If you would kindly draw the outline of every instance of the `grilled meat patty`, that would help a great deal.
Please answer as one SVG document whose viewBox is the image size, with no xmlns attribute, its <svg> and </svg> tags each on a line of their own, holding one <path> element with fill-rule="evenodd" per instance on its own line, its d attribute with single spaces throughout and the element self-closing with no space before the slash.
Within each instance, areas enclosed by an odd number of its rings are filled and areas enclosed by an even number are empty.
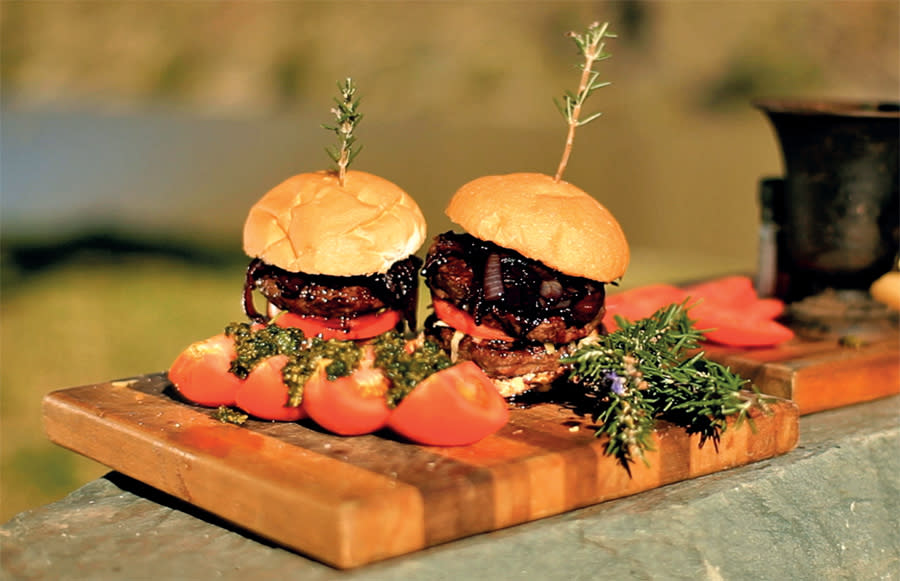
<svg viewBox="0 0 900 581">
<path fill-rule="evenodd" d="M 548 383 L 563 373 L 563 369 L 559 362 L 562 355 L 568 351 L 566 345 L 558 349 L 552 347 L 548 349 L 546 344 L 479 339 L 467 335 L 459 337 L 454 329 L 436 324 L 437 318 L 433 316 L 426 321 L 426 333 L 437 340 L 443 349 L 459 360 L 471 360 L 484 370 L 487 375 L 494 378 L 502 378 L 535 375 L 540 383 Z"/>
<path fill-rule="evenodd" d="M 329 318 L 351 318 L 380 311 L 386 308 L 401 311 L 411 328 L 415 328 L 416 302 L 418 291 L 417 273 L 423 262 L 417 257 L 411 256 L 405 260 L 397 262 L 384 274 L 349 276 L 314 275 L 287 271 L 268 264 L 259 259 L 252 260 L 247 269 L 244 287 L 244 310 L 251 319 L 262 322 L 268 318 L 256 310 L 251 296 L 254 290 L 259 292 L 273 305 L 282 310 L 302 315 Z"/>
</svg>

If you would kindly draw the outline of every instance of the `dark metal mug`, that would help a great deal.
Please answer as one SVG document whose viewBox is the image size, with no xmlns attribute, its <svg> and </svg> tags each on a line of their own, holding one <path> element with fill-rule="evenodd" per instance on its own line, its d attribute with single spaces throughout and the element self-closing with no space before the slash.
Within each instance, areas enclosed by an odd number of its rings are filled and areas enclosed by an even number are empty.
<svg viewBox="0 0 900 581">
<path fill-rule="evenodd" d="M 767 115 L 774 128 L 780 144 L 785 170 L 780 186 L 774 188 L 771 177 L 765 182 L 770 209 L 779 228 L 779 274 L 786 282 L 776 293 L 790 302 L 827 290 L 866 290 L 875 279 L 893 268 L 900 252 L 900 199 L 898 169 L 900 158 L 900 103 L 883 103 L 759 99 L 753 104 Z"/>
</svg>

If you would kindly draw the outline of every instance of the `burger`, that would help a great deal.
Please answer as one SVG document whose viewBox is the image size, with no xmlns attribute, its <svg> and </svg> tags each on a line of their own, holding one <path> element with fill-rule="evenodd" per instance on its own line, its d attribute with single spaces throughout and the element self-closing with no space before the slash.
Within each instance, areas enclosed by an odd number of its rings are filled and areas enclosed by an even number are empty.
<svg viewBox="0 0 900 581">
<path fill-rule="evenodd" d="M 610 211 L 584 191 L 569 183 L 536 172 L 481 177 L 464 185 L 454 194 L 445 212 L 464 232 L 449 231 L 437 236 L 428 251 L 422 271 L 431 294 L 434 311 L 427 319 L 424 332 L 438 341 L 454 360 L 472 360 L 485 371 L 505 398 L 538 389 L 548 389 L 565 371 L 559 359 L 573 350 L 578 342 L 603 334 L 605 285 L 623 277 L 629 261 L 629 249 L 623 230 Z"/>
<path fill-rule="evenodd" d="M 243 249 L 252 259 L 247 267 L 242 300 L 245 313 L 252 321 L 299 327 L 308 335 L 351 340 L 372 337 L 392 329 L 415 329 L 419 273 L 423 261 L 414 255 L 425 240 L 425 220 L 416 202 L 397 185 L 380 177 L 361 171 L 348 171 L 341 177 L 335 170 L 297 174 L 270 190 L 251 207 L 243 229 Z"/>
</svg>

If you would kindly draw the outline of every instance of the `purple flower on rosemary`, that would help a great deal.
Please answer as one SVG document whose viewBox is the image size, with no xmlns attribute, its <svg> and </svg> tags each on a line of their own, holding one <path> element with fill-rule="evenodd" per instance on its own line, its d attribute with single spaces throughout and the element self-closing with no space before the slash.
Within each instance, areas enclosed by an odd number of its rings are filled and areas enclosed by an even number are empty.
<svg viewBox="0 0 900 581">
<path fill-rule="evenodd" d="M 616 395 L 621 397 L 625 395 L 625 382 L 623 378 L 615 373 L 611 371 L 604 376 L 610 383 L 610 390 Z"/>
</svg>

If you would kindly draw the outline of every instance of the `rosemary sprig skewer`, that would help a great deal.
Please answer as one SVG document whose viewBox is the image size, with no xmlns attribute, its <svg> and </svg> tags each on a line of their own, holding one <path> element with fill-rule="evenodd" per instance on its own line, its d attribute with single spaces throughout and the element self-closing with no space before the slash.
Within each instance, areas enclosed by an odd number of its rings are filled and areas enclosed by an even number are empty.
<svg viewBox="0 0 900 581">
<path fill-rule="evenodd" d="M 601 24 L 596 22 L 589 26 L 587 31 L 583 34 L 569 32 L 568 36 L 574 40 L 585 60 L 581 67 L 582 72 L 577 93 L 566 92 L 562 103 L 556 102 L 558 108 L 568 124 L 568 131 L 564 151 L 554 178 L 556 182 L 560 181 L 567 165 L 574 143 L 574 136 L 576 128 L 586 124 L 599 117 L 602 113 L 598 112 L 580 121 L 582 108 L 586 100 L 595 90 L 610 84 L 610 82 L 598 82 L 599 73 L 592 70 L 594 63 L 611 57 L 611 54 L 604 52 L 605 44 L 604 39 L 617 37 L 613 34 L 608 32 L 608 23 Z"/>
<path fill-rule="evenodd" d="M 339 183 L 343 186 L 348 167 L 361 150 L 361 146 L 354 147 L 356 139 L 353 133 L 363 116 L 358 111 L 360 100 L 356 95 L 357 89 L 351 78 L 347 77 L 343 84 L 338 83 L 340 97 L 334 99 L 336 106 L 331 109 L 336 121 L 334 125 L 322 125 L 322 127 L 335 132 L 339 139 L 339 147 L 327 147 L 326 151 L 336 165 L 336 170 L 338 174 Z"/>
</svg>

